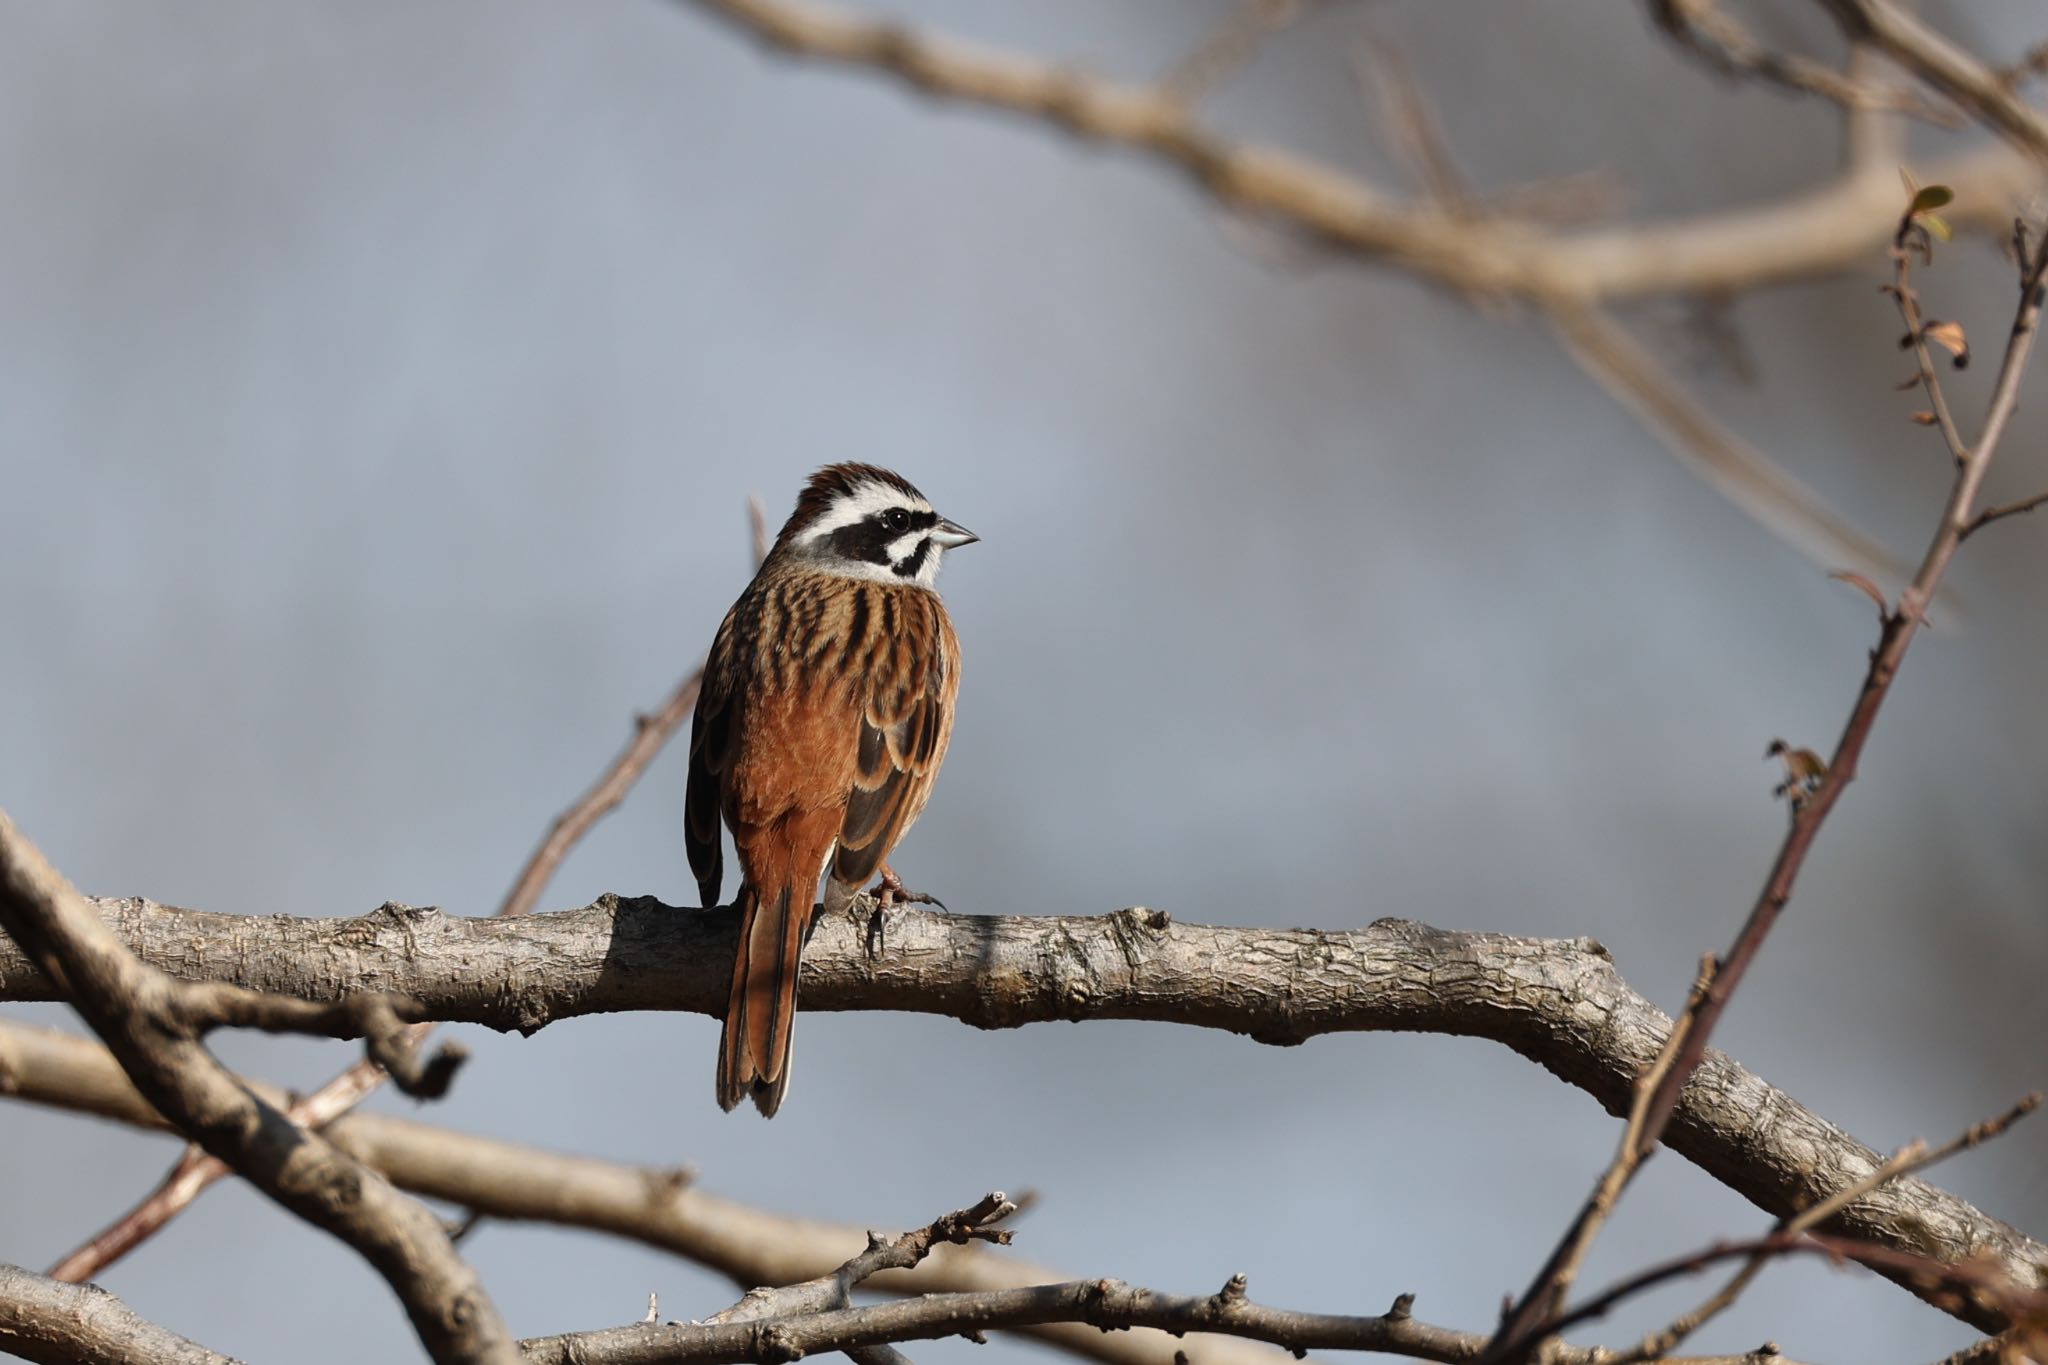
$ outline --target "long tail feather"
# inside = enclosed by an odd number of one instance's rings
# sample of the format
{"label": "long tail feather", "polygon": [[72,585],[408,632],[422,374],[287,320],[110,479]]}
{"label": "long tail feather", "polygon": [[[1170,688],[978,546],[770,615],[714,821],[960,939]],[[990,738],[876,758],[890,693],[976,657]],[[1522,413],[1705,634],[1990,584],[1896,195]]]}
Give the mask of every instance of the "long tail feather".
{"label": "long tail feather", "polygon": [[793,912],[791,888],[785,886],[768,895],[747,884],[739,895],[741,922],[728,1010],[721,1041],[717,1088],[719,1104],[728,1111],[749,1097],[764,1116],[774,1115],[787,1088],[800,955],[810,910],[807,896],[800,912]]}

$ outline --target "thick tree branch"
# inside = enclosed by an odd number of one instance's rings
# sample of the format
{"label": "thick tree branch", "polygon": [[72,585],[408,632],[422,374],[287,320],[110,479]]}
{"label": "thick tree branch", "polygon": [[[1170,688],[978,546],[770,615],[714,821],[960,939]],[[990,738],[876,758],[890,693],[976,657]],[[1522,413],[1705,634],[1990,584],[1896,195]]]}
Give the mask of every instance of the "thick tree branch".
{"label": "thick tree branch", "polygon": [[57,1281],[15,1266],[0,1264],[0,1353],[45,1365],[240,1365],[235,1359],[205,1348],[137,1315],[121,1300],[96,1286],[80,1286]]}
{"label": "thick tree branch", "polygon": [[[1219,1029],[1282,1045],[1336,1032],[1423,1031],[1492,1039],[1537,1062],[1622,1114],[1637,1076],[1657,1055],[1672,1021],[1629,988],[1597,943],[1453,932],[1390,919],[1350,932],[1181,925],[1155,909],[1101,916],[986,917],[893,910],[880,952],[867,953],[865,916],[822,919],[803,955],[802,998],[806,1011],[888,1009],[946,1015],[982,1028],[1097,1018],[1142,1019]],[[188,979],[216,979],[320,1000],[367,989],[407,995],[434,1017],[531,1032],[561,1018],[624,1010],[688,1010],[718,1017],[725,1006],[736,925],[730,912],[681,910],[653,900],[606,897],[590,907],[511,920],[467,919],[391,905],[356,920],[249,917],[173,909],[142,900],[99,900],[101,916],[143,959]],[[1683,1092],[1665,1142],[1774,1217],[1793,1213],[1876,1170],[1884,1158],[1718,1052],[1711,1052]],[[2023,1286],[2048,1285],[2048,1248],[1922,1180],[1905,1179],[1860,1200],[1832,1226],[1846,1236],[1951,1260],[1983,1255]],[[0,1000],[54,999],[51,986],[11,947],[0,943]]]}
{"label": "thick tree branch", "polygon": [[191,1137],[278,1203],[353,1247],[381,1273],[402,1302],[421,1340],[436,1361],[499,1365],[518,1358],[513,1340],[473,1271],[458,1257],[434,1215],[378,1176],[256,1097],[204,1049],[193,1024],[192,1001],[235,997],[216,983],[185,984],[138,960],[0,812],[0,924],[52,979],[63,981],[71,1004],[108,1045],[140,1092]]}

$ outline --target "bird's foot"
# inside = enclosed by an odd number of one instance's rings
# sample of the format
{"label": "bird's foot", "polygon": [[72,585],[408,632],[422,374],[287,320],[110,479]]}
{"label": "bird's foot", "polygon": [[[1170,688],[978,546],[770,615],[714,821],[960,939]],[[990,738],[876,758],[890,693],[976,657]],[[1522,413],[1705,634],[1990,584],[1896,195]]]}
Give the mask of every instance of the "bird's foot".
{"label": "bird's foot", "polygon": [[880,867],[878,883],[869,893],[876,898],[879,910],[885,911],[898,905],[913,904],[929,904],[945,910],[944,903],[928,893],[908,890],[901,879],[886,863]]}
{"label": "bird's foot", "polygon": [[946,902],[921,890],[909,890],[888,863],[882,865],[881,878],[867,893],[874,903],[874,913],[868,916],[868,934],[865,942],[871,959],[884,949],[883,930],[889,919],[889,912],[905,905],[935,905],[940,909],[946,909]]}

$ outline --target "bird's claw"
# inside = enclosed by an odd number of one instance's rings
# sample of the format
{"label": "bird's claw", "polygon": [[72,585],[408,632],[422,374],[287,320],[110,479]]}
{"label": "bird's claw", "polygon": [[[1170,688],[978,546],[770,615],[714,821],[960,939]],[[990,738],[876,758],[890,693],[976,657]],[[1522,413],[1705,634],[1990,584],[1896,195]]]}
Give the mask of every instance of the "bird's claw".
{"label": "bird's claw", "polygon": [[880,871],[877,884],[870,892],[876,899],[879,911],[884,912],[899,905],[916,904],[926,904],[935,906],[942,910],[947,908],[943,902],[928,893],[909,890],[893,870],[884,865]]}

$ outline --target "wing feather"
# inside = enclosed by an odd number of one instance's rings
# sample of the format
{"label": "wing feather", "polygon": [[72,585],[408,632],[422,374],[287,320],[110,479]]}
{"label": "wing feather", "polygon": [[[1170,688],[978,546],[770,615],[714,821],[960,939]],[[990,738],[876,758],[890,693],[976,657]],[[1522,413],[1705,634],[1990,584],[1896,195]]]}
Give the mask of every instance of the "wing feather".
{"label": "wing feather", "polygon": [[723,857],[720,816],[723,776],[731,764],[735,725],[732,657],[735,609],[722,622],[703,672],[693,717],[685,805],[684,833],[687,857],[700,889],[700,904],[707,909],[717,904],[722,887]]}
{"label": "wing feather", "polygon": [[957,692],[957,643],[936,599],[912,598],[902,604],[903,629],[885,663],[875,669],[861,720],[854,780],[848,798],[833,867],[834,881],[858,887],[872,877],[927,801],[950,735],[951,708]]}

